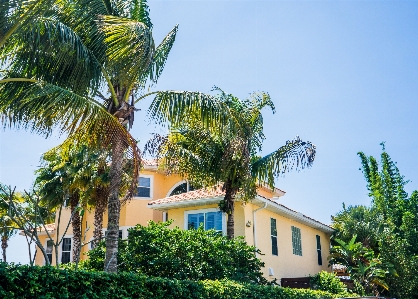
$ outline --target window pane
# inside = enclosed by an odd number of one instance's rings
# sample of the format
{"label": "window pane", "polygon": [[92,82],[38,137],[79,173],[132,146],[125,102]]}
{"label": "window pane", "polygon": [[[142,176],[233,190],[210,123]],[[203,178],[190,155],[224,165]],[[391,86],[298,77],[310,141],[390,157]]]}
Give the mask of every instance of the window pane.
{"label": "window pane", "polygon": [[187,191],[187,183],[184,183],[178,186],[173,190],[169,196],[177,195],[179,194],[186,193]]}
{"label": "window pane", "polygon": [[276,223],[276,219],[272,218],[271,219],[271,235],[273,236],[277,236],[277,230]]}
{"label": "window pane", "polygon": [[122,239],[122,230],[119,230],[119,234],[118,235],[119,239]]}
{"label": "window pane", "polygon": [[146,187],[139,187],[138,190],[138,197],[150,197],[150,188]]}
{"label": "window pane", "polygon": [[149,189],[150,185],[150,178],[140,177],[139,180],[139,186],[142,187],[148,187]]}
{"label": "window pane", "polygon": [[197,229],[200,225],[204,223],[204,214],[202,213],[199,213],[195,214],[188,214],[188,229]]}
{"label": "window pane", "polygon": [[64,238],[63,240],[62,247],[62,251],[71,251],[71,238]]}
{"label": "window pane", "polygon": [[48,240],[47,243],[46,249],[46,253],[48,254],[52,253],[53,247],[53,242],[52,240]]}
{"label": "window pane", "polygon": [[272,246],[272,255],[276,255],[277,257],[278,253],[278,248],[277,241],[277,237],[273,236],[271,236]]}
{"label": "window pane", "polygon": [[70,252],[62,252],[61,264],[62,263],[69,263],[70,261]]}

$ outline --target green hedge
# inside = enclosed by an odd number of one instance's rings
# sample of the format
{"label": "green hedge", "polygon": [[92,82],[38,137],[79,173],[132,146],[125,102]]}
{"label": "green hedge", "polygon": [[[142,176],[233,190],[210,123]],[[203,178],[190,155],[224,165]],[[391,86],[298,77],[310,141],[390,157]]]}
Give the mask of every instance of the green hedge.
{"label": "green hedge", "polygon": [[61,270],[51,267],[43,267],[0,263],[0,298],[12,299],[17,298],[87,298],[147,298],[160,299],[179,298],[202,299],[236,299],[240,298],[259,299],[325,299],[339,297],[326,292],[320,291],[292,289],[252,284],[241,284],[227,280],[212,281],[206,280],[197,282],[184,280],[173,280],[161,278],[152,278],[129,273],[111,274],[100,272]]}

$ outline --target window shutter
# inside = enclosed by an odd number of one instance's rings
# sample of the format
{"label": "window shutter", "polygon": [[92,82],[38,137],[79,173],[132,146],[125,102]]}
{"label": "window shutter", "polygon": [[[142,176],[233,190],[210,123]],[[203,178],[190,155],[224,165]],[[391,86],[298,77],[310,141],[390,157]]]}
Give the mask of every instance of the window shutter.
{"label": "window shutter", "polygon": [[318,235],[316,235],[317,248],[318,260],[318,265],[322,265],[322,256],[321,249],[320,236]]}

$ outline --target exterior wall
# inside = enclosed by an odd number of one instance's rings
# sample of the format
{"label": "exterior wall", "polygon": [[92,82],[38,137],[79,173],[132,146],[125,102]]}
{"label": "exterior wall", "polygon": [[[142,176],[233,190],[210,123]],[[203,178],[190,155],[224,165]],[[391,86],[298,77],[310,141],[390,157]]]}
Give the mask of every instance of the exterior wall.
{"label": "exterior wall", "polygon": [[[322,270],[328,271],[332,270],[327,267],[327,258],[329,254],[330,242],[330,238],[328,234],[306,225],[264,209],[256,212],[256,228],[257,246],[264,255],[258,256],[265,264],[263,271],[266,278],[271,279],[276,278],[279,282],[282,277],[303,277],[315,274]],[[291,225],[301,229],[301,234],[302,256],[293,254]],[[272,255],[271,227],[270,220],[272,218],[276,219],[278,248],[278,256]],[[319,235],[321,240],[322,266],[318,265],[316,239],[316,235]],[[259,208],[258,206],[250,204],[247,206],[251,211]],[[269,276],[269,268],[273,269],[274,275]]]}

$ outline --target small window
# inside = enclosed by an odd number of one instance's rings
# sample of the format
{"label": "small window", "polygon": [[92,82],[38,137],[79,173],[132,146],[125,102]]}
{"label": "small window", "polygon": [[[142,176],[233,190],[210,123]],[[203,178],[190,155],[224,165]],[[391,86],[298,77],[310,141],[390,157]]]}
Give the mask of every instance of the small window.
{"label": "small window", "polygon": [[53,240],[49,239],[50,240],[47,240],[46,248],[46,252],[48,260],[49,260],[49,264],[53,263],[52,262],[52,258],[53,244],[54,244]]}
{"label": "small window", "polygon": [[195,190],[195,188],[187,182],[185,182],[174,188],[174,190],[168,195],[171,196],[176,195],[184,193]]}
{"label": "small window", "polygon": [[297,255],[302,256],[301,236],[301,232],[299,228],[293,226],[291,227],[292,231],[292,238],[293,254]]}
{"label": "small window", "polygon": [[223,230],[223,215],[220,211],[215,211],[213,212],[191,213],[187,214],[187,229],[198,229],[201,224],[205,230],[214,229],[217,231],[222,232]]}
{"label": "small window", "polygon": [[61,262],[62,264],[71,262],[71,238],[63,238],[62,245],[62,249]]}
{"label": "small window", "polygon": [[320,236],[318,235],[316,235],[317,250],[318,258],[318,265],[322,265],[322,258],[321,247]]}
{"label": "small window", "polygon": [[277,230],[276,219],[272,218],[271,219],[271,233],[272,251],[272,255],[278,255],[278,251],[277,234]]}
{"label": "small window", "polygon": [[139,177],[138,193],[137,196],[140,197],[151,197],[151,178],[149,177]]}

